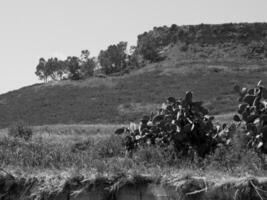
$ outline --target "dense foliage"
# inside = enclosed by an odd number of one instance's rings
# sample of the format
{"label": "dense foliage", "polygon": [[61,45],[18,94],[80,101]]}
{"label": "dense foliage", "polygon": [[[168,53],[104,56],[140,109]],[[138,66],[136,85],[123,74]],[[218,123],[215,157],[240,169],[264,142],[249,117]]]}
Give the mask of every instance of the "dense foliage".
{"label": "dense foliage", "polygon": [[39,61],[38,65],[36,66],[36,70],[35,74],[40,78],[38,79],[44,80],[46,83],[49,79],[54,80],[59,80],[66,79],[77,80],[89,77],[93,75],[93,71],[96,66],[96,63],[94,58],[90,58],[89,56],[90,54],[88,50],[83,50],[80,57],[70,56],[65,59],[67,60],[60,60],[56,58],[50,58],[46,61],[44,58],[40,58]]}
{"label": "dense foliage", "polygon": [[44,58],[40,58],[37,66],[35,74],[39,77],[40,80],[44,80],[46,82],[49,80],[53,80],[55,81],[64,79],[77,80],[85,79],[93,76],[101,72],[102,74],[109,75],[114,74],[118,72],[127,72],[128,69],[136,68],[142,66],[142,62],[132,46],[130,53],[127,53],[127,42],[121,42],[115,45],[111,45],[105,50],[101,50],[98,56],[98,58],[90,57],[90,51],[86,50],[81,51],[80,57],[74,56],[69,56],[64,60],[60,60],[57,58],[50,58],[46,61]]}
{"label": "dense foliage", "polygon": [[103,72],[106,74],[111,74],[117,72],[122,71],[126,68],[127,64],[127,52],[126,54],[127,43],[125,42],[120,42],[119,44],[115,45],[111,45],[104,51],[105,50],[100,51],[98,58],[99,62],[102,67]]}
{"label": "dense foliage", "polygon": [[[201,102],[194,102],[192,92],[187,92],[184,98],[178,100],[173,97],[169,97],[159,110],[157,114],[151,114],[151,116],[144,116],[139,125],[131,123],[128,128],[124,127],[116,130],[115,134],[120,135],[124,135],[125,139],[125,148],[131,157],[134,150],[147,146],[156,146],[163,149],[173,149],[174,157],[184,156],[189,157],[196,154],[200,157],[204,157],[216,151],[217,157],[213,157],[218,160],[220,156],[225,157],[226,152],[232,151],[233,146],[241,151],[247,152],[251,148],[257,152],[267,153],[267,91],[260,81],[257,86],[251,89],[245,88],[241,88],[237,85],[233,88],[240,96],[238,114],[233,117],[234,121],[238,122],[238,124],[231,123],[215,126],[213,122],[214,117],[208,116],[208,110],[203,107]],[[235,155],[235,152],[230,153]]]}
{"label": "dense foliage", "polygon": [[231,139],[227,125],[219,126],[216,127],[213,123],[214,117],[208,116],[208,110],[202,106],[203,102],[199,101],[194,102],[192,92],[187,92],[183,99],[176,99],[173,97],[169,97],[157,114],[151,114],[151,116],[144,116],[139,125],[131,124],[129,128],[122,128],[115,131],[115,134],[125,134],[125,144],[127,151],[131,151],[144,145],[147,146],[155,145],[164,148],[171,146],[176,154],[185,156],[196,153],[198,156],[203,157],[214,151],[217,146],[226,144],[229,145]]}
{"label": "dense foliage", "polygon": [[261,83],[261,80],[256,87],[250,89],[245,87],[240,88],[237,84],[234,89],[240,95],[239,102],[240,102],[238,110],[238,114],[234,116],[234,120],[238,122],[245,122],[246,126],[246,134],[248,142],[248,146],[255,148],[267,153],[267,100],[266,102],[267,96],[267,91]]}

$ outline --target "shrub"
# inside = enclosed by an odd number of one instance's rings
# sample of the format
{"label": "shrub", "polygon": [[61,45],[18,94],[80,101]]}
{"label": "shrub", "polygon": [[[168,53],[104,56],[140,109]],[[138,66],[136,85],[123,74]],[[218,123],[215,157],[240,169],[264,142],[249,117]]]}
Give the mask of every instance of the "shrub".
{"label": "shrub", "polygon": [[214,117],[208,116],[208,110],[203,107],[203,102],[199,101],[193,101],[193,92],[186,92],[186,97],[177,99],[173,97],[168,97],[166,101],[162,105],[162,106],[154,116],[153,112],[150,116],[146,115],[142,117],[139,127],[135,126],[133,129],[124,127],[115,131],[115,134],[124,134],[127,141],[125,147],[129,150],[133,150],[137,148],[141,145],[145,145],[149,144],[157,146],[161,148],[173,146],[177,156],[181,154],[186,155],[196,152],[198,156],[203,157],[213,151],[218,142],[215,138],[218,131],[213,122]]}
{"label": "shrub", "polygon": [[240,104],[239,103],[238,113],[233,118],[237,123],[244,122],[246,125],[245,130],[249,139],[248,146],[262,152],[267,153],[267,114],[266,116],[267,108],[267,103],[266,99],[267,95],[267,90],[261,83],[261,81],[259,81],[255,88],[249,88],[241,87],[237,85],[233,88],[240,96],[239,100]]}
{"label": "shrub", "polygon": [[31,127],[29,126],[24,122],[20,121],[21,122],[17,122],[11,125],[8,130],[8,135],[12,137],[17,138],[24,139],[26,141],[30,140],[32,138],[33,132]]}

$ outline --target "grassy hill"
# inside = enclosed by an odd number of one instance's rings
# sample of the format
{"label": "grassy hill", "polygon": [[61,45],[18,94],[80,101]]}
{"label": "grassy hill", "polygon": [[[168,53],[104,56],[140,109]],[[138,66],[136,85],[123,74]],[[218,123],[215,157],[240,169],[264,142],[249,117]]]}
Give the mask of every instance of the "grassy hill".
{"label": "grassy hill", "polygon": [[86,80],[74,81],[67,80],[58,82],[50,82],[46,84],[38,84],[26,87],[0,95],[0,126],[5,127],[18,120],[23,120],[33,125],[55,124],[100,123],[126,123],[140,119],[143,114],[148,114],[152,111],[157,109],[168,96],[183,97],[184,93],[189,90],[193,91],[196,99],[203,100],[212,114],[234,112],[238,104],[236,95],[232,89],[236,83],[246,86],[253,86],[260,80],[267,85],[267,65],[265,44],[267,33],[267,23],[256,23],[254,24],[233,24],[211,25],[159,27],[138,36],[137,53],[150,48],[152,43],[160,51],[160,55],[165,59],[152,63],[146,62],[145,67],[138,69],[122,76],[103,78],[94,77]]}
{"label": "grassy hill", "polygon": [[172,64],[167,60],[162,62],[149,65],[122,77],[96,78],[80,81],[64,81],[45,84],[38,84],[7,93],[0,96],[0,125],[4,127],[17,120],[23,120],[28,122],[33,125],[54,124],[62,123],[66,124],[81,123],[126,123],[137,120],[144,114],[156,110],[168,96],[183,97],[186,90],[192,90],[196,98],[204,101],[207,107],[214,114],[229,112],[234,111],[238,104],[236,95],[232,89],[235,83],[248,86],[256,84],[258,80],[262,80],[264,84],[267,83],[267,67],[266,63],[262,61],[241,62],[224,62],[210,61],[184,62]]}
{"label": "grassy hill", "polygon": [[[142,55],[146,59],[154,62],[170,56],[170,55],[174,55],[176,59],[191,59],[191,60],[207,58],[218,59],[241,59],[245,58],[249,59],[254,58],[262,59],[266,58],[267,54],[266,41],[267,43],[267,23],[228,23],[224,24],[211,24],[189,25],[181,26],[173,25],[169,27],[165,26],[159,27],[154,27],[153,30],[143,33],[138,36],[137,45],[136,49],[138,54]],[[163,53],[170,49],[172,51],[167,51],[167,55]]]}

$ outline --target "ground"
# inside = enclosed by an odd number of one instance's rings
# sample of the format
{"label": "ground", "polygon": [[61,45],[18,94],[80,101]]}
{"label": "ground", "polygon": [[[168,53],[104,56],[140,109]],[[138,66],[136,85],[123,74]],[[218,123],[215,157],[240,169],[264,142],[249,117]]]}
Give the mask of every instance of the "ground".
{"label": "ground", "polygon": [[[110,199],[110,194],[113,199],[139,198],[135,194],[142,194],[143,199],[157,199],[162,198],[175,199],[179,198],[188,199],[192,194],[192,198],[213,199],[262,199],[266,197],[267,182],[266,178],[267,172],[258,156],[252,151],[245,151],[237,147],[229,150],[225,149],[205,159],[195,158],[184,158],[180,160],[173,160],[158,147],[149,147],[141,148],[135,152],[132,158],[125,157],[125,151],[122,137],[114,135],[114,131],[122,126],[128,126],[128,124],[96,124],[92,125],[70,124],[58,124],[52,125],[32,126],[33,136],[29,142],[19,138],[10,137],[8,129],[0,129],[0,160],[1,164],[0,173],[0,180],[4,190],[0,192],[1,196],[14,200],[19,198],[24,199],[30,196],[35,196],[35,199],[46,199],[65,200],[70,199],[81,200],[90,197],[105,199]],[[215,120],[219,123],[232,123],[233,112],[215,115]],[[103,198],[103,194],[108,195]]]}

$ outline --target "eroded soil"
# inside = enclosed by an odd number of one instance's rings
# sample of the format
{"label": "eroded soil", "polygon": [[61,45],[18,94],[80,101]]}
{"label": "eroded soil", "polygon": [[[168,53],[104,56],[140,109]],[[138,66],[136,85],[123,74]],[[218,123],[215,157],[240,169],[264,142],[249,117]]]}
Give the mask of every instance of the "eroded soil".
{"label": "eroded soil", "polygon": [[64,182],[48,181],[41,178],[27,178],[16,177],[7,173],[3,173],[0,177],[0,199],[7,200],[75,200],[150,200],[189,200],[193,199],[208,200],[258,200],[256,199],[262,200],[267,198],[267,178],[257,178],[253,177],[239,178],[230,178],[227,180],[208,180],[202,177],[165,178],[167,177],[158,178],[154,178],[147,176],[130,177],[120,176],[108,178],[104,177],[91,179],[86,179],[81,176],[74,177],[66,180]]}

